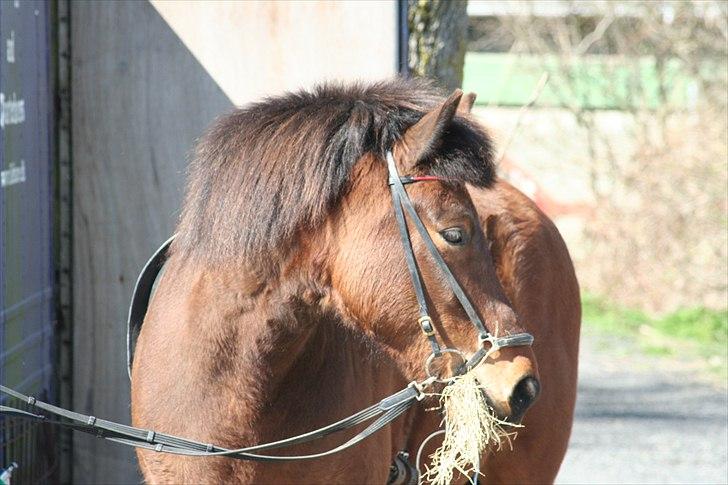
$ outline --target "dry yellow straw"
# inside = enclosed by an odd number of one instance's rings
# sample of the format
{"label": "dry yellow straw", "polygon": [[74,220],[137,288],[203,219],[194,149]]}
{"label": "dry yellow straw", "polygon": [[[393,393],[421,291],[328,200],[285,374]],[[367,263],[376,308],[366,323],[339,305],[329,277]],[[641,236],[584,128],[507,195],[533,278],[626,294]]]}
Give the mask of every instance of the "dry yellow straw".
{"label": "dry yellow straw", "polygon": [[444,411],[445,434],[442,445],[430,456],[431,462],[420,480],[436,485],[449,485],[452,481],[456,470],[466,476],[475,473],[481,474],[479,468],[480,458],[485,450],[489,447],[500,451],[504,440],[510,445],[516,434],[516,431],[506,431],[507,427],[513,428],[522,426],[501,420],[495,414],[482,397],[482,387],[473,375],[469,373],[458,377],[439,394],[441,407]]}

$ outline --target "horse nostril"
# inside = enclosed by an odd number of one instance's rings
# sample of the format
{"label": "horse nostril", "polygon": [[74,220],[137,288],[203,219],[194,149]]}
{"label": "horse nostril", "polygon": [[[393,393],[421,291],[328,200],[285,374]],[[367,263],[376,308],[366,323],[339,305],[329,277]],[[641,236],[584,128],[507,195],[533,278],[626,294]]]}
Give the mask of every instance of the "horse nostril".
{"label": "horse nostril", "polygon": [[540,392],[540,385],[538,380],[531,376],[529,376],[522,379],[515,387],[509,400],[511,411],[511,421],[520,421],[526,411],[536,400]]}

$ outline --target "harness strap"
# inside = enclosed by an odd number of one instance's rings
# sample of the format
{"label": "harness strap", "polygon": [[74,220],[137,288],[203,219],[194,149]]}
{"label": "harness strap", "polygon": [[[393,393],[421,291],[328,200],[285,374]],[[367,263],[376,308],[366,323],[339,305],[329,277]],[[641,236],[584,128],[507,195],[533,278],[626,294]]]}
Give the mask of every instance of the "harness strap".
{"label": "harness strap", "polygon": [[167,252],[176,235],[173,235],[159,247],[145,265],[136,281],[130,306],[127,321],[127,368],[129,377],[131,380],[131,370],[136,342],[146,314],[154,284],[158,275],[167,259]]}
{"label": "harness strap", "polygon": [[401,451],[396,456],[390,468],[390,472],[387,485],[417,485],[419,477],[419,471],[410,463],[408,453]]}
{"label": "harness strap", "polygon": [[[395,201],[403,205],[415,227],[422,238],[428,250],[435,261],[437,266],[442,270],[448,284],[456,297],[466,312],[469,318],[478,331],[482,340],[489,338],[490,334],[482,322],[476,311],[472,305],[437,249],[428,232],[418,215],[411,202],[405,190],[396,168],[395,162],[391,150],[386,155],[390,179],[389,181],[392,192],[396,195]],[[412,253],[412,249],[411,245],[405,245],[406,252]]]}
{"label": "harness strap", "polygon": [[490,337],[491,346],[488,350],[481,346],[470,358],[467,362],[462,364],[456,371],[456,375],[464,374],[470,370],[483,360],[487,355],[501,348],[517,346],[531,346],[534,341],[534,337],[530,334],[525,332],[499,337]]}
{"label": "harness strap", "polygon": [[[79,431],[95,435],[106,440],[125,445],[173,454],[191,456],[225,456],[238,459],[270,462],[308,460],[331,455],[350,448],[385,427],[397,418],[423,397],[423,389],[431,382],[425,381],[421,383],[412,383],[405,388],[373,405],[339,421],[313,431],[274,442],[236,449],[231,449],[149,430],[130,426],[77,413],[49,404],[0,385],[0,393],[6,394],[65,420],[52,420],[45,416],[7,406],[0,406],[0,414],[56,424]],[[292,446],[321,438],[353,427],[376,417],[380,416],[363,430],[341,445],[323,452],[306,455],[262,455],[254,452]]]}
{"label": "harness strap", "polygon": [[419,273],[407,227],[403,211],[399,194],[392,185],[391,187],[395,216],[399,230],[400,237],[403,245],[407,266],[416,296],[418,303],[419,316],[418,321],[423,332],[430,343],[432,349],[432,353],[438,356],[442,353],[437,340],[436,333],[428,309],[423,286]]}
{"label": "harness strap", "polygon": [[[448,284],[469,318],[479,333],[480,342],[490,342],[491,346],[488,350],[481,346],[457,371],[457,375],[464,373],[474,367],[489,354],[500,348],[512,346],[528,346],[532,344],[534,339],[532,335],[527,333],[521,333],[500,337],[496,337],[490,334],[467,296],[437,248],[429,233],[417,213],[403,185],[419,181],[432,180],[438,180],[438,178],[429,176],[421,177],[400,177],[391,150],[386,155],[389,177],[389,183],[392,194],[399,227],[411,275],[420,307],[424,304],[424,298],[413,251],[402,212],[403,206],[437,266],[443,273]],[[442,351],[438,348],[438,353],[432,352],[438,357]]]}

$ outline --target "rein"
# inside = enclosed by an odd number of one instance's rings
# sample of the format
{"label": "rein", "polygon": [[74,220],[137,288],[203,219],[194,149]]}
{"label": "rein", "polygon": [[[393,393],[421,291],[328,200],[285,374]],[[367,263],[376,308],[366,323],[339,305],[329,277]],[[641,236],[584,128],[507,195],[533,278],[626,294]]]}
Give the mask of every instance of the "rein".
{"label": "rein", "polygon": [[[44,415],[36,414],[12,407],[0,406],[0,413],[12,417],[29,419],[62,426],[95,435],[99,438],[129,446],[178,455],[216,457],[227,457],[250,461],[277,462],[306,460],[319,458],[331,455],[352,447],[386,426],[396,419],[416,402],[422,400],[425,396],[423,389],[431,384],[432,380],[425,380],[420,383],[412,382],[405,388],[383,399],[376,404],[362,410],[346,418],[319,429],[306,433],[274,442],[236,449],[230,449],[210,444],[109,421],[67,410],[35,399],[1,385],[0,392],[11,396],[67,421],[53,420]],[[287,447],[312,441],[353,427],[377,417],[380,416],[362,431],[341,445],[320,453],[305,455],[264,455],[257,452]]]}
{"label": "rein", "polygon": [[[11,396],[60,419],[51,419],[48,415],[37,414],[9,406],[0,406],[0,415],[34,420],[57,425],[95,435],[99,438],[129,446],[178,455],[206,457],[227,457],[244,460],[268,462],[283,462],[316,459],[337,453],[354,446],[388,425],[425,397],[424,390],[435,382],[448,384],[457,376],[468,372],[495,351],[502,347],[532,345],[533,335],[522,333],[501,337],[493,336],[486,328],[472,304],[447,265],[418,215],[403,185],[419,182],[443,180],[433,176],[399,176],[392,153],[388,151],[386,155],[389,177],[389,183],[396,218],[408,269],[418,303],[418,323],[433,350],[425,362],[426,380],[412,382],[405,388],[348,417],[324,427],[299,435],[269,443],[233,449],[126,425],[70,411],[41,401],[0,385],[0,393]],[[431,256],[478,333],[478,350],[468,359],[460,349],[441,348],[438,342],[437,333],[429,313],[422,281],[405,219],[405,211],[423,240]],[[173,235],[157,250],[144,267],[136,283],[129,312],[127,335],[127,367],[130,378],[135,344],[145,316],[155,281],[166,260],[168,249],[173,240]],[[342,444],[326,451],[305,455],[271,455],[258,453],[309,442],[349,429],[372,420],[366,428]],[[463,361],[452,377],[444,379],[431,373],[431,367],[434,360],[442,357],[446,353],[458,354]]]}

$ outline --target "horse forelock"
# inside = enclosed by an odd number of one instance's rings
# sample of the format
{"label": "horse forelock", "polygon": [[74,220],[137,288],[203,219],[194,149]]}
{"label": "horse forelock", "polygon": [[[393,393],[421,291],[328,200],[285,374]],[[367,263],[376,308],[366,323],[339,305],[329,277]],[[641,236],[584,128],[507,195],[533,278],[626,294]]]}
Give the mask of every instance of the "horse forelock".
{"label": "horse forelock", "polygon": [[[187,190],[174,250],[184,256],[219,262],[235,260],[254,267],[274,263],[292,247],[294,236],[314,231],[346,192],[355,164],[369,152],[383,162],[385,154],[422,115],[442,100],[441,93],[423,80],[396,79],[372,84],[322,84],[313,89],[267,98],[218,118],[198,142],[188,172]],[[458,117],[450,126],[437,153],[421,167],[423,172],[486,187],[494,180],[491,141],[479,127],[466,118]]]}

